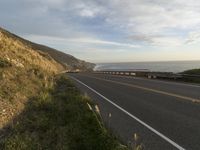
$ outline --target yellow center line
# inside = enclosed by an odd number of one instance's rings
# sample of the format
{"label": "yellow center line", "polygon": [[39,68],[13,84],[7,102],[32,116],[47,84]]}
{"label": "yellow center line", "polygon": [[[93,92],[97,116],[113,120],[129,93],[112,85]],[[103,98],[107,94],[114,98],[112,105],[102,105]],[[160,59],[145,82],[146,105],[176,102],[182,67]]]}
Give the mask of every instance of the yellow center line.
{"label": "yellow center line", "polygon": [[85,75],[82,76],[86,76],[90,78],[94,78],[95,79],[109,82],[122,85],[127,86],[134,88],[141,89],[143,90],[152,92],[161,94],[174,97],[182,99],[192,101],[190,102],[200,103],[200,99],[197,99],[181,95],[173,93],[171,93],[159,90],[149,88],[141,86],[131,84],[127,83],[124,83],[116,81],[105,79],[94,77],[89,76]]}

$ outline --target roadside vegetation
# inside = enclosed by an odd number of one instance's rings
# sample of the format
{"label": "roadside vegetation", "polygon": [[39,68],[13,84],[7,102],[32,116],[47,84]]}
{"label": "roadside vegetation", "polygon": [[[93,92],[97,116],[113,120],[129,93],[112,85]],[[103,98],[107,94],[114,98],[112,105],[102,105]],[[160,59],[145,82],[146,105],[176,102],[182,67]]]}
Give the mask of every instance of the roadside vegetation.
{"label": "roadside vegetation", "polygon": [[188,70],[183,72],[183,74],[197,75],[200,75],[200,69],[191,69],[193,70]]}
{"label": "roadside vegetation", "polygon": [[48,58],[33,50],[27,45],[25,45],[14,37],[8,34],[4,31],[0,29],[0,129],[4,127],[9,122],[13,120],[13,118],[20,114],[23,109],[29,98],[35,95],[39,92],[41,88],[49,86],[48,83],[52,80],[52,76],[61,70],[62,70],[62,66],[55,61],[50,57]]}
{"label": "roadside vegetation", "polygon": [[8,150],[28,150],[41,149],[64,150],[121,150],[126,148],[120,146],[119,142],[107,131],[99,119],[98,115],[88,107],[87,102],[92,107],[94,107],[90,99],[81,95],[77,88],[71,83],[69,79],[64,76],[57,76],[53,82],[53,86],[46,88],[39,93],[37,97],[32,97],[19,117],[18,115],[19,120],[12,126],[11,131],[4,139],[1,143],[1,148]]}
{"label": "roadside vegetation", "polygon": [[192,70],[187,70],[181,73],[182,74],[186,74],[189,76],[183,76],[183,80],[187,82],[200,83],[200,69],[190,69]]}
{"label": "roadside vegetation", "polygon": [[126,149],[103,125],[101,120],[99,114],[90,109],[94,109],[94,105],[88,97],[81,95],[79,91],[66,76],[57,74],[63,69],[61,65],[54,60],[51,56],[43,52],[33,50],[30,46],[23,43],[14,36],[8,34],[0,30],[0,150],[41,150],[45,149],[50,150],[122,150]]}

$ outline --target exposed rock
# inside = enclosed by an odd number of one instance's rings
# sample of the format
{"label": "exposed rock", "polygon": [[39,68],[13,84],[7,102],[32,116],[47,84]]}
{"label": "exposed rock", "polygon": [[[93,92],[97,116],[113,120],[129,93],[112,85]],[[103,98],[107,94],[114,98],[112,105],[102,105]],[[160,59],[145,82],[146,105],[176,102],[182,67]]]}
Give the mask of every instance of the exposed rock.
{"label": "exposed rock", "polygon": [[14,59],[12,59],[11,62],[17,67],[25,68],[24,67],[24,65],[20,62]]}

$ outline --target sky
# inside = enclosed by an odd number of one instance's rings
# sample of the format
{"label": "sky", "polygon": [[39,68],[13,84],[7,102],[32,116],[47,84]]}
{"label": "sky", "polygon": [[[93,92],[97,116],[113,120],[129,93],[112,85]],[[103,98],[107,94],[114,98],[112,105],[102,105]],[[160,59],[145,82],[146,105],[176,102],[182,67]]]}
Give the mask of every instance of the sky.
{"label": "sky", "polygon": [[49,46],[84,60],[96,63],[103,62],[123,62],[146,61],[158,61],[181,60],[200,60],[200,1],[196,0],[115,0],[0,0],[0,26],[31,41]]}

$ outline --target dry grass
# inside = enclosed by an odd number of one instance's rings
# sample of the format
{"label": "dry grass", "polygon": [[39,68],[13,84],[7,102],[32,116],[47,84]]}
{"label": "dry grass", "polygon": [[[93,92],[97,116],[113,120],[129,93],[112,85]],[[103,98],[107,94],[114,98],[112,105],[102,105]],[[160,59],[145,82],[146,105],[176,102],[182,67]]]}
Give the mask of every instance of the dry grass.
{"label": "dry grass", "polygon": [[106,130],[101,121],[97,115],[99,115],[89,109],[87,104],[94,108],[94,106],[90,99],[86,97],[81,95],[77,88],[72,84],[66,76],[57,76],[54,82],[54,86],[50,88],[44,88],[37,96],[32,98],[26,106],[23,111],[20,115],[18,122],[12,127],[12,131],[0,144],[0,148],[8,150],[33,150],[37,149],[60,150],[121,150],[126,150],[126,148],[121,146],[117,140]]}
{"label": "dry grass", "polygon": [[42,149],[63,150],[118,150],[126,149],[121,147],[116,139],[105,129],[96,115],[88,109],[87,103],[93,105],[89,99],[84,97],[80,93],[67,78],[62,76],[55,78],[55,74],[62,70],[62,66],[52,59],[48,54],[38,51],[33,50],[31,47],[15,37],[0,29],[0,109],[0,149],[11,150],[38,150]]}
{"label": "dry grass", "polygon": [[32,48],[26,45],[16,38],[4,31],[0,29],[0,88],[0,129],[4,126],[22,111],[26,102],[27,102],[28,98],[36,94],[41,88],[45,87],[49,80],[52,80],[52,76],[61,70],[62,70],[62,66],[55,61],[47,54],[35,52]]}

